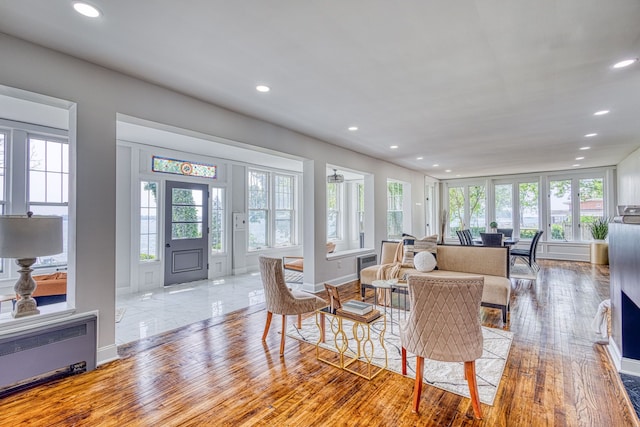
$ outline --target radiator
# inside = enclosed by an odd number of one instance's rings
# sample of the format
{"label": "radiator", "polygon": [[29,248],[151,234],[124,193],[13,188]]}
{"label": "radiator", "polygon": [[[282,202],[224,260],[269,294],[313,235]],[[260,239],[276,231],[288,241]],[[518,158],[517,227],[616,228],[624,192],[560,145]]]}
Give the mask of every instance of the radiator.
{"label": "radiator", "polygon": [[377,263],[377,254],[373,253],[374,254],[369,254],[360,256],[356,258],[357,260],[357,267],[358,279],[360,279],[360,271],[365,268],[371,266],[376,265]]}
{"label": "radiator", "polygon": [[17,387],[25,384],[38,377],[42,377],[50,373],[59,373],[62,369],[68,373],[74,373],[93,370],[96,366],[97,332],[96,328],[97,318],[94,313],[77,315],[53,321],[49,323],[25,328],[21,330],[0,335],[0,391]]}

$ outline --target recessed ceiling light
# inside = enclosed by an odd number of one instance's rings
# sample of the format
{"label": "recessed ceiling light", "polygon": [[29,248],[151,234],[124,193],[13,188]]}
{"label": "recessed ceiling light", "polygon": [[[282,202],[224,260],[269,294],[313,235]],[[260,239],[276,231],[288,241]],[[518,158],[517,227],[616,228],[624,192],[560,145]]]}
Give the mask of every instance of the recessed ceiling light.
{"label": "recessed ceiling light", "polygon": [[398,145],[394,145],[390,146],[390,149],[397,149],[398,147]]}
{"label": "recessed ceiling light", "polygon": [[433,164],[432,167],[439,167],[439,164]]}
{"label": "recessed ceiling light", "polygon": [[101,13],[96,7],[84,2],[73,2],[73,6],[76,11],[84,16],[92,18],[100,17]]}
{"label": "recessed ceiling light", "polygon": [[613,68],[623,68],[633,64],[634,63],[638,61],[638,58],[633,58],[635,59],[629,59],[621,61],[613,65]]}
{"label": "recessed ceiling light", "polygon": [[582,160],[586,157],[581,157],[583,156],[579,157],[576,157],[575,160]]}
{"label": "recessed ceiling light", "polygon": [[358,127],[356,126],[351,126],[347,129],[350,131],[357,131],[358,129]]}
{"label": "recessed ceiling light", "polygon": [[583,146],[585,147],[580,147],[580,150],[588,150],[591,148],[588,146]]}
{"label": "recessed ceiling light", "polygon": [[423,160],[423,158],[424,157],[420,156],[415,159],[417,160]]}
{"label": "recessed ceiling light", "polygon": [[452,170],[448,169],[444,171],[447,173],[450,173],[451,171]]}
{"label": "recessed ceiling light", "polygon": [[461,175],[459,174],[457,174],[456,177],[461,177]]}
{"label": "recessed ceiling light", "polygon": [[265,85],[259,85],[255,87],[257,91],[265,93],[270,91],[270,87],[269,87]]}
{"label": "recessed ceiling light", "polygon": [[583,136],[588,138],[590,137],[594,137],[598,135],[597,133],[588,133],[590,134],[586,134]]}
{"label": "recessed ceiling light", "polygon": [[571,166],[575,167],[579,167],[581,165],[579,164],[574,164]]}
{"label": "recessed ceiling light", "polygon": [[596,112],[593,114],[597,116],[608,114],[611,111],[607,110],[601,110]]}

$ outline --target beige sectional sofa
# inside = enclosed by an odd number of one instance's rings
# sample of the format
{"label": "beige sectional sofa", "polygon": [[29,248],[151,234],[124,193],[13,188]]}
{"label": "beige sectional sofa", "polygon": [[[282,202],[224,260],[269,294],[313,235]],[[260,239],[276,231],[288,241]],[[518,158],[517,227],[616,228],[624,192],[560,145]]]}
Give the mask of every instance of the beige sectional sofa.
{"label": "beige sectional sofa", "polygon": [[[509,249],[504,247],[461,246],[456,245],[437,245],[435,254],[438,268],[429,272],[421,272],[407,265],[394,270],[395,275],[400,281],[404,281],[408,275],[416,274],[420,275],[451,276],[480,275],[484,277],[484,287],[482,299],[482,306],[501,309],[503,321],[506,325],[510,299],[511,283],[509,277]],[[361,290],[363,297],[365,288],[371,288],[374,280],[390,277],[382,277],[381,272],[385,270],[384,265],[393,264],[397,257],[397,249],[401,242],[391,242],[385,241],[382,246],[380,264],[362,269],[360,273]]]}

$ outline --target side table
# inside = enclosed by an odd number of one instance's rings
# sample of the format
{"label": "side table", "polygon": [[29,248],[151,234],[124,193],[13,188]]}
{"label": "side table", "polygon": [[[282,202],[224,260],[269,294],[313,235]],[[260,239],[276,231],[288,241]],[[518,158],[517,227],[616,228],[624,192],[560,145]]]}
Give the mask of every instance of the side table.
{"label": "side table", "polygon": [[374,304],[377,308],[378,304],[378,292],[379,288],[385,296],[384,299],[387,300],[387,294],[388,296],[390,317],[391,327],[391,332],[393,335],[393,306],[392,302],[393,288],[397,285],[398,281],[397,279],[390,279],[388,280],[376,280],[372,281],[372,285],[374,288]]}

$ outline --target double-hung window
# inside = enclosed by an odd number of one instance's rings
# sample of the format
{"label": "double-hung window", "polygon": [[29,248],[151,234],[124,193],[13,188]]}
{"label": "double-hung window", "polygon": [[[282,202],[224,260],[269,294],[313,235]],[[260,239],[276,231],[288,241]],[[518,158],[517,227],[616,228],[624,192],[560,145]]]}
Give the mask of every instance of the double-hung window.
{"label": "double-hung window", "polygon": [[215,187],[211,189],[210,203],[211,201],[211,207],[210,211],[211,219],[210,235],[211,239],[211,250],[212,254],[217,254],[225,252],[225,213],[224,209],[225,205],[225,195],[224,188],[219,187]]}
{"label": "double-hung window", "polygon": [[43,136],[29,134],[28,139],[28,155],[29,161],[28,184],[28,209],[37,215],[54,215],[63,217],[63,250],[61,254],[38,258],[34,267],[64,266],[67,264],[68,242],[67,235],[68,225],[69,149],[67,141]]}
{"label": "double-hung window", "polygon": [[296,186],[296,176],[284,174],[269,171],[250,169],[248,173],[248,244],[249,250],[257,250],[272,247],[278,247],[291,245],[295,244],[296,206],[295,194]]}
{"label": "double-hung window", "polygon": [[342,195],[343,183],[327,183],[327,240],[340,240],[342,237],[341,233],[342,227],[341,214],[342,208]]}
{"label": "double-hung window", "polygon": [[400,238],[403,232],[404,218],[403,219],[404,191],[403,183],[395,181],[387,181],[387,234],[389,238]]}

